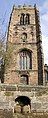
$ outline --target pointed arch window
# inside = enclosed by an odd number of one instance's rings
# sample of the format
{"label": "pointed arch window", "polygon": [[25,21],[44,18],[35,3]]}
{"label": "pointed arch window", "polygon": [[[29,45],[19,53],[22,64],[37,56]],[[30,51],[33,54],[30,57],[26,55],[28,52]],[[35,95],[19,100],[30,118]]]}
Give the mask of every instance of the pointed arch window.
{"label": "pointed arch window", "polygon": [[26,14],[25,23],[26,24],[30,24],[30,14]]}
{"label": "pointed arch window", "polygon": [[30,22],[30,14],[27,13],[27,14],[22,13],[20,19],[20,25],[24,25],[28,24],[29,26]]}
{"label": "pointed arch window", "polygon": [[20,24],[23,25],[24,25],[25,19],[25,15],[26,14],[22,13],[20,19]]}
{"label": "pointed arch window", "polygon": [[20,52],[20,68],[21,70],[32,69],[32,60],[31,57],[32,59],[31,52],[24,50]]}

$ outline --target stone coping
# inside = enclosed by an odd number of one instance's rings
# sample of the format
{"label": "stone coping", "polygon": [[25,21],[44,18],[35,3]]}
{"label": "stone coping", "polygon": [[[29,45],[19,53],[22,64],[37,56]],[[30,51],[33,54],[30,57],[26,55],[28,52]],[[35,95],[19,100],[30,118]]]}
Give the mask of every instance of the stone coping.
{"label": "stone coping", "polygon": [[0,91],[6,91],[4,90],[9,91],[33,91],[31,90],[35,91],[38,90],[36,91],[41,90],[48,90],[48,86],[37,86],[25,85],[12,84],[0,84]]}

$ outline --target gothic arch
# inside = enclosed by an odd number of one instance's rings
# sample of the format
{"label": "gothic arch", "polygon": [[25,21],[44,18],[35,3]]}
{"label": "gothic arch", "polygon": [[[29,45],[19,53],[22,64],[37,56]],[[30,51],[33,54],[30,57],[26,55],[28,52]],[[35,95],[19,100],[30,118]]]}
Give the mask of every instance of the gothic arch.
{"label": "gothic arch", "polygon": [[20,64],[20,68],[21,70],[25,70],[32,69],[32,54],[30,50],[23,48],[25,49],[20,50],[19,52]]}
{"label": "gothic arch", "polygon": [[23,107],[27,105],[28,106],[29,104],[30,108],[31,111],[31,101],[29,97],[25,96],[18,96],[15,100],[15,102],[18,102],[21,107],[21,113],[23,113]]}
{"label": "gothic arch", "polygon": [[28,24],[29,26],[30,22],[30,15],[31,14],[27,13],[25,19],[25,24]]}
{"label": "gothic arch", "polygon": [[19,53],[20,52],[25,50],[32,53],[32,50],[28,48],[23,48],[19,49]]}
{"label": "gothic arch", "polygon": [[20,19],[20,25],[24,25],[25,21],[25,15],[26,14],[22,13]]}
{"label": "gothic arch", "polygon": [[23,85],[28,85],[29,83],[29,78],[27,74],[22,74],[20,79],[20,83],[25,84]]}
{"label": "gothic arch", "polygon": [[20,25],[24,25],[28,24],[29,26],[30,22],[30,14],[28,13],[26,14],[22,13],[20,19]]}

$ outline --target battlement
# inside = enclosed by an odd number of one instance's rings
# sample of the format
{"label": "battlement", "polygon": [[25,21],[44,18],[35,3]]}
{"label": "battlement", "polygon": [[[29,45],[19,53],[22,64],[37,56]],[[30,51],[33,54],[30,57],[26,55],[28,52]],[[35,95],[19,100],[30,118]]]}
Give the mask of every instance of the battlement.
{"label": "battlement", "polygon": [[33,7],[32,5],[28,5],[24,4],[25,5],[21,5],[15,6],[14,4],[13,8],[16,9],[34,9],[34,8],[38,9],[35,4]]}

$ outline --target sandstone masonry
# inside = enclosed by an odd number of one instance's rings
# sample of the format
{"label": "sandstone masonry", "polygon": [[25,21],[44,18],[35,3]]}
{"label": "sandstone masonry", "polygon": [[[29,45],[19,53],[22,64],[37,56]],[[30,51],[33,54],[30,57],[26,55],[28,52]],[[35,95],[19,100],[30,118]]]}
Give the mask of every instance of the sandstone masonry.
{"label": "sandstone masonry", "polygon": [[44,64],[43,60],[42,43],[41,34],[40,25],[39,16],[39,12],[36,7],[37,6],[32,7],[28,6],[27,8],[26,6],[20,7],[16,7],[14,6],[11,14],[10,17],[8,29],[7,40],[7,47],[5,65],[4,83],[13,83],[20,84],[37,85],[43,85],[44,83]]}

